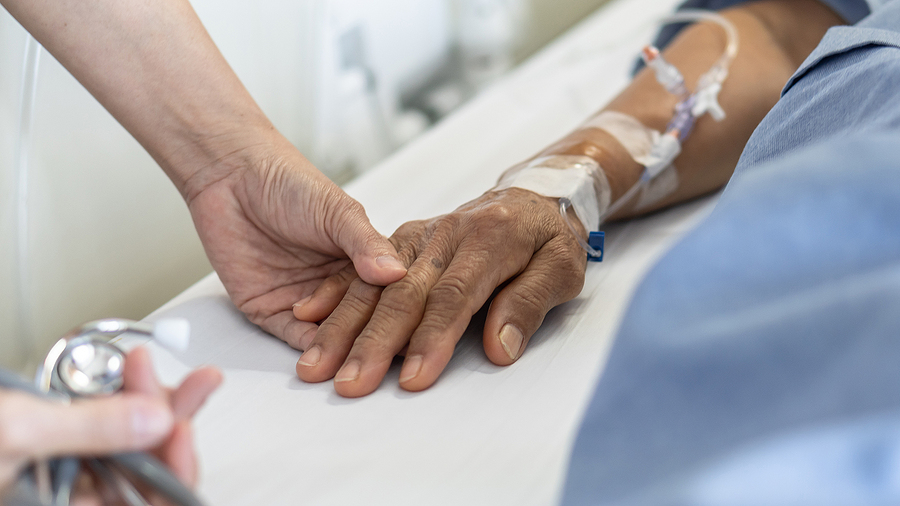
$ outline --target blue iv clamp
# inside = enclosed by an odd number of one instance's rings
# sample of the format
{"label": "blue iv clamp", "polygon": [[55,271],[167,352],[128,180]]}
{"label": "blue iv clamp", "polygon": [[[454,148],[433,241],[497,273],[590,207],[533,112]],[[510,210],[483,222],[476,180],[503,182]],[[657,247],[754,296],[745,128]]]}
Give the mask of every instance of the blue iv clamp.
{"label": "blue iv clamp", "polygon": [[601,231],[593,231],[589,233],[588,241],[588,245],[596,251],[599,252],[599,256],[587,255],[588,261],[597,262],[602,262],[603,260],[605,237],[605,232]]}
{"label": "blue iv clamp", "polygon": [[605,231],[595,231],[589,232],[588,241],[586,242],[581,238],[579,233],[569,220],[567,210],[571,203],[567,197],[562,197],[559,199],[560,207],[560,212],[565,222],[581,247],[586,251],[588,261],[598,262],[602,262],[604,254]]}

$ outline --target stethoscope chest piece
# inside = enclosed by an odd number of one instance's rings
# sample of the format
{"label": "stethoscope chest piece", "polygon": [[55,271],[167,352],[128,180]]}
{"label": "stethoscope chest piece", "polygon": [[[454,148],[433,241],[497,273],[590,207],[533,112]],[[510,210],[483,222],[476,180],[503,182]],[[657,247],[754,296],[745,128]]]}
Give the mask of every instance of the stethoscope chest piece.
{"label": "stethoscope chest piece", "polygon": [[66,352],[62,354],[55,371],[59,382],[55,387],[74,397],[100,396],[113,394],[123,387],[124,353],[105,336],[93,335],[88,335],[76,338],[68,343]]}

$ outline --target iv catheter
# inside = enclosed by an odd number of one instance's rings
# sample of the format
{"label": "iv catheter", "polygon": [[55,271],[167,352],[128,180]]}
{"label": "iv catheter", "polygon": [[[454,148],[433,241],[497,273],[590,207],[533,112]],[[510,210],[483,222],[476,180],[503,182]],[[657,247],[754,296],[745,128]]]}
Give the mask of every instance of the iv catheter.
{"label": "iv catheter", "polygon": [[[697,119],[708,113],[717,121],[724,119],[725,113],[717,99],[732,63],[738,53],[738,36],[734,25],[721,15],[709,11],[686,9],[661,19],[662,25],[694,21],[708,21],[719,25],[725,32],[727,39],[725,51],[709,70],[699,77],[696,91],[692,94],[688,90],[681,72],[661,55],[659,49],[651,45],[646,47],[641,54],[644,63],[653,71],[658,82],[671,94],[679,100],[664,133],[660,136],[650,151],[650,160],[644,164],[644,170],[638,180],[600,215],[599,225],[604,223],[666,169],[670,167],[681,151],[681,145],[692,131]],[[602,261],[603,255],[604,232],[590,231],[587,242],[583,240],[569,220],[567,212],[570,206],[568,199],[560,198],[560,212],[581,246],[587,252],[589,261]]]}
{"label": "iv catheter", "polygon": [[[113,394],[122,388],[125,353],[111,341],[120,334],[127,332],[150,336],[168,349],[186,350],[189,333],[188,321],[181,319],[166,319],[153,324],[119,319],[105,319],[88,323],[69,332],[54,344],[38,371],[34,386],[12,374],[0,372],[0,388],[9,388],[67,403],[71,397],[87,397]],[[148,504],[127,478],[132,477],[179,506],[202,506],[198,498],[167,469],[163,463],[146,453],[126,453],[90,459],[85,459],[84,463],[121,495],[127,505],[142,505]],[[56,459],[52,462],[36,462],[33,473],[27,471],[20,479],[17,487],[18,497],[6,498],[8,506],[23,504],[50,505],[66,505],[82,464],[79,459],[69,457]]]}

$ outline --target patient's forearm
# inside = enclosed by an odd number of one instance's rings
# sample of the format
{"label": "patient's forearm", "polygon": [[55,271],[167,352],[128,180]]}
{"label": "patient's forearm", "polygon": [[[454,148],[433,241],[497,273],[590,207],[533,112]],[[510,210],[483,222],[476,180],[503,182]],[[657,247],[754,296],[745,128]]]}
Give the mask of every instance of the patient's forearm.
{"label": "patient's forearm", "polygon": [[236,147],[258,143],[275,130],[225,61],[186,0],[0,0],[4,7],[49,50],[151,154],[185,195],[198,191],[185,187],[192,178],[195,187],[203,187],[196,175],[225,156],[232,155]]}
{"label": "patient's forearm", "polygon": [[[746,143],[754,129],[777,101],[784,84],[815,46],[829,27],[841,23],[841,18],[815,0],[767,0],[748,4],[721,12],[737,27],[741,45],[718,99],[728,117],[718,123],[708,115],[700,118],[675,162],[679,178],[678,188],[662,200],[640,211],[656,209],[713,191],[727,182]],[[537,155],[560,154],[587,155],[597,160],[606,173],[611,187],[613,201],[623,195],[637,180],[643,169],[609,133],[593,127],[574,132]],[[707,71],[723,52],[726,42],[724,31],[714,24],[705,22],[686,28],[664,52],[665,58],[680,69],[689,88],[693,88],[701,74]],[[664,131],[678,99],[664,90],[649,69],[643,69],[627,88],[604,109],[629,114],[649,128]],[[626,207],[613,217],[627,217],[633,212]]]}

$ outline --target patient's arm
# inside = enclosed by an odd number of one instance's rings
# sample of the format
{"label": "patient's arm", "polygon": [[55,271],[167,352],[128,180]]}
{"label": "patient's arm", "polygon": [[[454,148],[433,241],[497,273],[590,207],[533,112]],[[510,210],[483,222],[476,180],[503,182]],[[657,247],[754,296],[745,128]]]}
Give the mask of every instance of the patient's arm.
{"label": "patient's arm", "polygon": [[[296,305],[294,312],[299,319],[313,323],[325,318],[317,332],[308,332],[298,343],[306,351],[297,365],[298,376],[307,381],[323,381],[335,376],[335,390],[345,396],[364,396],[378,387],[394,356],[407,348],[399,384],[407,390],[422,390],[433,384],[450,359],[455,346],[471,317],[500,287],[489,309],[483,336],[485,351],[491,361],[502,366],[516,361],[549,309],[578,295],[584,281],[585,255],[559,214],[557,200],[514,188],[497,192],[491,191],[449,214],[427,221],[411,222],[398,229],[392,240],[409,267],[407,277],[383,289],[359,281],[351,267],[325,282],[311,298]],[[726,183],[750,134],[778,99],[782,86],[829,27],[841,23],[835,14],[814,0],[774,0],[751,3],[723,12],[737,27],[742,45],[719,99],[729,116],[720,124],[708,117],[701,118],[676,162],[681,183],[676,191],[654,207],[661,207],[713,191]],[[596,128],[574,132],[538,154],[575,154],[593,157],[607,173],[614,201],[636,181],[642,169],[612,136]],[[721,55],[726,39],[717,26],[701,23],[686,29],[666,50],[665,57],[680,68],[690,86]],[[634,116],[647,126],[663,131],[676,102],[645,69],[630,86],[605,108]],[[631,216],[634,212],[625,207],[617,217]]]}
{"label": "patient's arm", "polygon": [[[719,98],[728,116],[720,123],[707,116],[700,119],[675,164],[678,169],[680,183],[677,191],[644,212],[660,208],[714,191],[727,182],[752,132],[778,100],[783,85],[813,49],[830,26],[841,24],[841,19],[829,9],[815,0],[769,0],[749,3],[723,12],[739,31],[740,49]],[[541,152],[539,156],[550,154],[583,154],[596,158],[605,171],[612,187],[614,201],[637,180],[642,169],[609,134],[596,128],[574,132]],[[665,56],[683,72],[687,85],[691,87],[722,53],[726,38],[720,27],[710,23],[699,23],[687,30],[668,47]],[[651,72],[644,69],[629,86],[603,109],[627,113],[647,126],[663,132],[677,100],[660,86]],[[618,217],[633,215],[626,209]]]}

